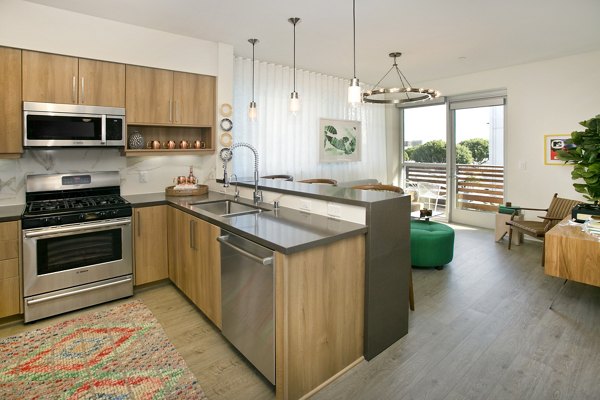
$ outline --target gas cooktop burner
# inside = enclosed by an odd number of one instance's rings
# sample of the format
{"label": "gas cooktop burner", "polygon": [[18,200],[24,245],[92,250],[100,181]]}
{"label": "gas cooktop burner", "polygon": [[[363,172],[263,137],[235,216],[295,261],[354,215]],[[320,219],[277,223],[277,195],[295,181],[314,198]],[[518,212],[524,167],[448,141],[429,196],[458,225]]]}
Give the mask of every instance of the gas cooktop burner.
{"label": "gas cooktop burner", "polygon": [[128,204],[124,199],[117,195],[104,195],[102,196],[75,198],[31,201],[31,202],[27,204],[27,212],[32,213],[48,212],[63,211],[89,209],[93,208],[114,206]]}
{"label": "gas cooktop burner", "polygon": [[22,216],[22,225],[23,229],[48,227],[58,225],[92,222],[96,220],[127,218],[132,215],[131,204],[120,196],[120,180],[118,172],[89,172],[91,173],[71,174],[31,175],[26,178],[26,206]]}

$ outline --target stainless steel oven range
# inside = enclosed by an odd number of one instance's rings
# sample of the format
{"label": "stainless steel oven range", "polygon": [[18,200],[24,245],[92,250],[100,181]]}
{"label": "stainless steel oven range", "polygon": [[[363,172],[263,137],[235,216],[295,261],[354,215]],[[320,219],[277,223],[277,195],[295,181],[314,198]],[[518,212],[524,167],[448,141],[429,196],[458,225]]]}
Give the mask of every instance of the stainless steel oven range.
{"label": "stainless steel oven range", "polygon": [[26,178],[26,205],[22,219],[24,319],[28,322],[69,311],[133,295],[131,229],[132,206],[120,196],[120,178],[118,172],[90,172],[92,173],[68,174],[31,175]]}

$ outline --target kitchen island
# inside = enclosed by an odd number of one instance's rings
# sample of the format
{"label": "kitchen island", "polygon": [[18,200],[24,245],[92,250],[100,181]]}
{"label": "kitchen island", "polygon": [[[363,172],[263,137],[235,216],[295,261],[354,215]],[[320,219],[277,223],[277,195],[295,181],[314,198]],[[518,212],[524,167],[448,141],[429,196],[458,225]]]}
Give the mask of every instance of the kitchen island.
{"label": "kitchen island", "polygon": [[[408,325],[408,270],[410,262],[408,231],[410,204],[409,196],[297,184],[283,185],[279,182],[261,182],[261,189],[284,194],[343,204],[357,205],[365,208],[366,226],[282,207],[276,211],[226,218],[211,215],[190,207],[191,203],[211,201],[233,197],[214,192],[198,197],[165,197],[163,193],[126,196],[135,208],[168,204],[171,209],[200,219],[218,228],[226,229],[276,251],[276,316],[278,336],[277,347],[277,380],[276,389],[278,398],[299,398],[342,373],[361,360],[360,354],[369,360],[407,333]],[[337,323],[344,325],[342,315],[347,315],[351,322],[349,331],[326,330]],[[336,337],[344,337],[337,345],[336,355],[322,352],[323,348],[334,348],[331,340]],[[272,205],[264,203],[260,206],[272,210]],[[307,320],[306,315],[319,319],[312,321]],[[295,345],[312,347],[302,350]],[[333,268],[322,268],[331,265],[338,265]],[[305,329],[318,329],[311,333]],[[357,347],[356,338],[362,343]],[[354,262],[359,258],[363,263]],[[358,300],[360,304],[351,303]]]}

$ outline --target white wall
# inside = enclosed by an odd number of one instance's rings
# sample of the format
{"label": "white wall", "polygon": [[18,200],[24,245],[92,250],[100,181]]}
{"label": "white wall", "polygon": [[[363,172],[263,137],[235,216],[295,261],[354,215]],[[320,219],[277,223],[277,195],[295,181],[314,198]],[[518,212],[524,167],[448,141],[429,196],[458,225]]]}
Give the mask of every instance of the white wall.
{"label": "white wall", "polygon": [[[578,55],[516,66],[457,77],[427,82],[421,82],[421,86],[437,88],[445,96],[502,88],[507,88],[507,98],[505,134],[505,167],[506,199],[517,205],[542,208],[548,206],[552,195],[557,192],[563,197],[584,200],[582,196],[574,191],[570,174],[572,168],[568,166],[552,166],[544,165],[544,134],[569,134],[573,131],[582,128],[578,123],[600,113],[600,97],[596,91],[600,86],[600,51]],[[398,132],[387,131],[390,134],[398,136]],[[396,150],[395,157],[400,157]],[[520,169],[520,164],[526,168]]]}
{"label": "white wall", "polygon": [[[231,45],[195,39],[93,17],[18,0],[0,0],[0,46],[6,46],[139,65],[217,76],[217,104],[232,103],[233,49]],[[122,194],[150,193],[162,191],[171,184],[174,176],[187,175],[189,166],[194,166],[195,175],[203,182],[214,180],[216,163],[214,154],[195,156],[123,157],[117,150],[86,149],[59,149],[55,150],[26,150],[22,158],[17,160],[0,160],[0,205],[24,203],[24,176],[28,174],[77,172],[107,170],[120,170]],[[147,171],[148,183],[139,183],[139,171]],[[214,136],[218,142],[218,131]]]}

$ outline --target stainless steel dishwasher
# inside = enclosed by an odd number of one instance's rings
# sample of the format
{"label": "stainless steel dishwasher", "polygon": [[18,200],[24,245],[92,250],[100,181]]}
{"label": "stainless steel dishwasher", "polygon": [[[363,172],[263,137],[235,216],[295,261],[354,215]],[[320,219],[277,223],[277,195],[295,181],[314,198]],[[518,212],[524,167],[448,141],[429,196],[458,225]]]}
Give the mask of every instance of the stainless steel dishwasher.
{"label": "stainless steel dishwasher", "polygon": [[222,290],[222,333],[271,383],[275,384],[274,272],[273,265],[273,251],[223,229],[217,240],[220,241]]}

